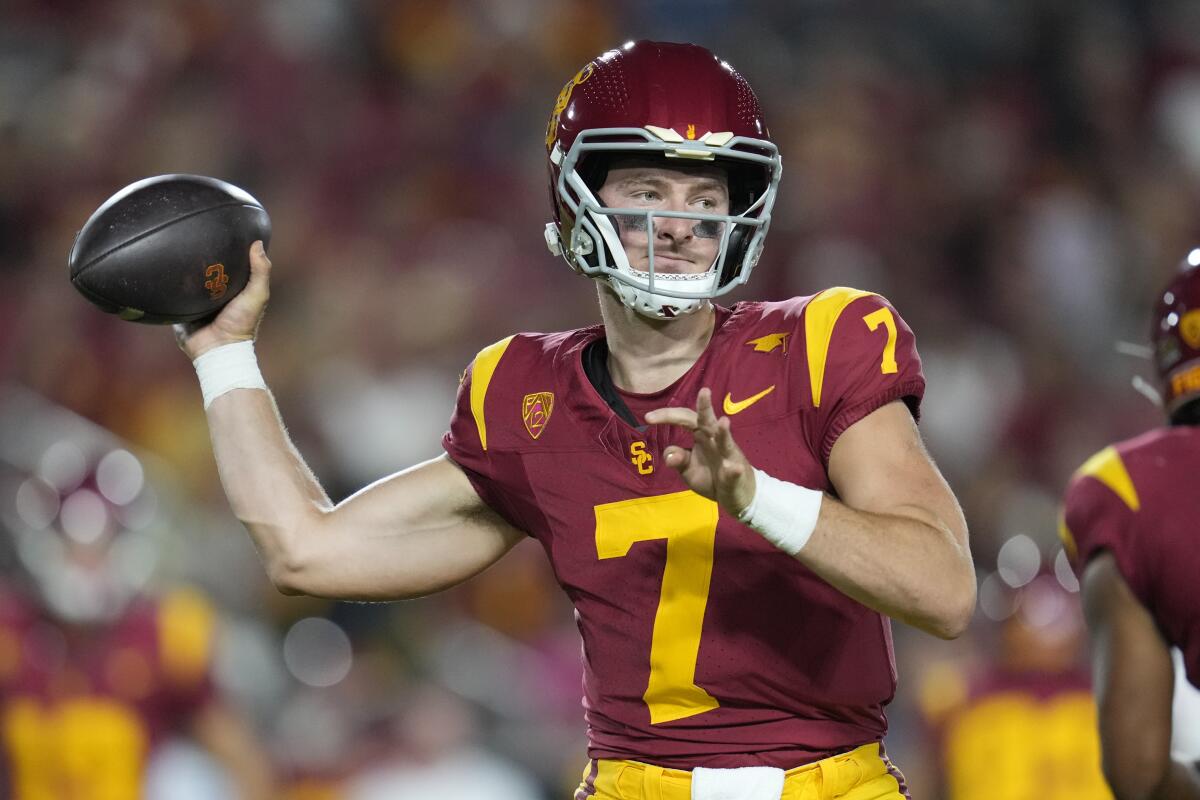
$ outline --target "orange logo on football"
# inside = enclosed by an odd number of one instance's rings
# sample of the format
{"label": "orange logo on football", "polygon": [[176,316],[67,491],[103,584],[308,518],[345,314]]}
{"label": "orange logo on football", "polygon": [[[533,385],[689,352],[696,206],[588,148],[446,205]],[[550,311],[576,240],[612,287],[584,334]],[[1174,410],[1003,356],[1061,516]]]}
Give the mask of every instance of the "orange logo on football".
{"label": "orange logo on football", "polygon": [[522,416],[526,427],[532,438],[537,439],[545,428],[552,413],[554,402],[553,392],[538,392],[525,395],[523,401]]}
{"label": "orange logo on football", "polygon": [[211,300],[219,300],[225,293],[229,282],[229,278],[222,263],[216,263],[206,267],[205,272],[206,280],[204,285],[209,292]]}

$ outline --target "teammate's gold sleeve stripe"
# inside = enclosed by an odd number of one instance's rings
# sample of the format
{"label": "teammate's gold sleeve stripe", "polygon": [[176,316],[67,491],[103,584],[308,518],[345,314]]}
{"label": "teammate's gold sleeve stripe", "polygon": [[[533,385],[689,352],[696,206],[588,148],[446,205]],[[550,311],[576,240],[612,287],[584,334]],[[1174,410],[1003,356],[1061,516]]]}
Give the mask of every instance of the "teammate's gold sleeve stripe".
{"label": "teammate's gold sleeve stripe", "polygon": [[208,602],[199,592],[189,589],[182,589],[171,592],[162,602],[158,614],[158,634],[160,645],[160,657],[164,671],[176,684],[189,685],[199,682],[209,669],[216,621],[214,611]]}
{"label": "teammate's gold sleeve stripe", "polygon": [[1095,478],[1112,490],[1130,509],[1136,512],[1140,509],[1140,501],[1136,490],[1121,457],[1114,447],[1109,446],[1088,459],[1076,472],[1076,477],[1090,476]]}
{"label": "teammate's gold sleeve stripe", "polygon": [[814,407],[819,407],[828,352],[834,327],[841,314],[849,304],[860,297],[869,296],[875,293],[844,287],[833,287],[818,294],[808,304],[805,311],[805,326],[807,357],[810,376],[810,382]]}
{"label": "teammate's gold sleeve stripe", "polygon": [[1060,513],[1058,521],[1058,534],[1061,542],[1068,556],[1072,561],[1076,559],[1078,554],[1078,549],[1074,537],[1067,524],[1064,513]]}
{"label": "teammate's gold sleeve stripe", "polygon": [[514,336],[509,336],[481,350],[475,358],[472,370],[470,395],[471,411],[477,426],[482,449],[487,451],[487,430],[484,409],[487,391],[497,366]]}

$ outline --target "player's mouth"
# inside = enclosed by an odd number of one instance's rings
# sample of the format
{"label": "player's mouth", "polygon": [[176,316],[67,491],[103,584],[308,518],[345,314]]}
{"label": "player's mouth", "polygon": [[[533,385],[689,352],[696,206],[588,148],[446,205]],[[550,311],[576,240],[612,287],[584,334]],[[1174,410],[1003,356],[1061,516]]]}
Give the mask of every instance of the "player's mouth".
{"label": "player's mouth", "polygon": [[[671,255],[663,254],[656,252],[654,256],[654,267],[656,272],[664,274],[686,274],[696,272],[697,263],[693,260]],[[648,257],[643,265],[643,271],[649,271],[649,260]]]}

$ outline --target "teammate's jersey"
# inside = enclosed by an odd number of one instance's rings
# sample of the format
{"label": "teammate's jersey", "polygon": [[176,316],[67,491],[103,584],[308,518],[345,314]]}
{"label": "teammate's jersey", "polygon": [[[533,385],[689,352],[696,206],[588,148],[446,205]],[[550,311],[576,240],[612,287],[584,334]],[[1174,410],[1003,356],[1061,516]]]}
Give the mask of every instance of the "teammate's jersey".
{"label": "teammate's jersey", "polygon": [[[675,427],[627,425],[603,400],[586,375],[581,354],[605,333],[600,326],[555,334],[519,334],[482,350],[465,376],[444,448],[465,470],[485,503],[542,543],[560,583],[573,601],[583,642],[584,702],[592,758],[634,759],[676,768],[761,764],[791,768],[882,738],[895,681],[890,621],[842,594],[685,485],[661,457],[669,443],[691,447],[691,434]],[[875,409],[902,398],[916,414],[925,385],[911,330],[880,296],[838,287],[804,299],[718,308],[713,338],[695,365],[664,394],[664,404],[694,407],[699,388],[711,387],[717,412],[731,417],[733,435],[752,463],[777,478],[828,491],[827,458],[840,433]]]}
{"label": "teammate's jersey", "polygon": [[937,718],[930,720],[936,738],[945,796],[949,800],[1027,800],[1032,797],[1041,800],[1107,800],[1112,797],[1100,767],[1100,741],[1095,722],[1096,710],[1087,672],[1074,669],[1062,672],[1012,671],[994,668],[970,681],[966,696],[949,708],[939,709]]}
{"label": "teammate's jersey", "polygon": [[1183,426],[1158,429],[1099,451],[1076,472],[1067,489],[1060,533],[1076,570],[1081,576],[1089,560],[1100,551],[1112,552],[1121,575],[1139,601],[1151,613],[1169,643],[1182,649],[1189,682],[1200,687],[1200,605],[1196,598],[1196,576],[1200,574],[1200,493],[1196,479],[1200,472],[1200,429]]}
{"label": "teammate's jersey", "polygon": [[190,592],[172,595],[161,601],[139,600],[116,622],[106,627],[74,628],[63,626],[21,593],[0,590],[0,796],[36,800],[71,798],[78,800],[135,800],[140,797],[147,758],[163,737],[211,699],[210,651],[213,616],[206,602]]}

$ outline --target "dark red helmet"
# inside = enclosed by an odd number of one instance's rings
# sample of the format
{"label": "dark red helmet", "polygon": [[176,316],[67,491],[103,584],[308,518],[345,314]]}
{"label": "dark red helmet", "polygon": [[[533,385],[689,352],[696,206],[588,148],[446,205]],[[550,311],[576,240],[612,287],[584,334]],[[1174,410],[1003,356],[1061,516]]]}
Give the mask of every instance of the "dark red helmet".
{"label": "dark red helmet", "polygon": [[1161,292],[1156,305],[1151,336],[1157,372],[1162,384],[1164,407],[1169,417],[1174,417],[1179,410],[1193,400],[1200,399],[1200,249],[1196,249],[1188,256],[1179,273]]}
{"label": "dark red helmet", "polygon": [[[697,45],[640,41],[606,52],[583,67],[560,91],[547,127],[546,141],[554,222],[546,226],[546,241],[553,254],[562,255],[573,268],[593,278],[607,278],[623,302],[646,315],[667,318],[689,311],[745,282],[761,252],[781,173],[781,158],[770,138],[757,97],[746,80],[731,65]],[[617,213],[601,205],[596,196],[614,154],[664,159],[665,164],[715,163],[725,167],[729,180],[730,214],[702,215],[722,226],[721,252],[708,272],[702,275],[655,279],[652,247],[648,273],[631,268],[611,218]],[[670,212],[643,212],[649,226],[655,217],[681,216]]]}

